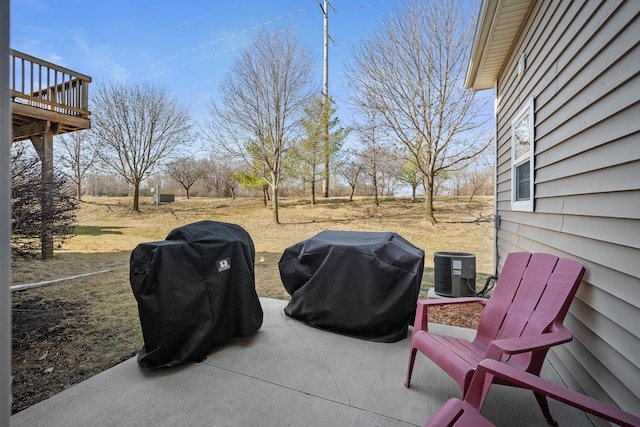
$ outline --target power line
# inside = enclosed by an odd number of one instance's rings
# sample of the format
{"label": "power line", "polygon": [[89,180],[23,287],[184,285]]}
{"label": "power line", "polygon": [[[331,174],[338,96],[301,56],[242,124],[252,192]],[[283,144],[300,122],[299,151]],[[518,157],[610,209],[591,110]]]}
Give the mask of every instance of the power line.
{"label": "power line", "polygon": [[[184,51],[135,70],[138,72],[152,68],[156,66],[188,55],[206,48],[235,38],[247,33],[302,13],[314,7],[318,4],[316,3],[281,16],[221,38]],[[134,80],[135,82],[142,81],[170,73],[175,71],[198,63],[233,51],[250,45],[254,41],[250,41],[217,51],[183,63],[170,67],[165,68]],[[371,7],[394,2],[396,0],[381,0],[363,5],[337,10],[331,6],[334,14],[353,12]],[[203,87],[221,81],[221,78],[202,83],[197,84],[178,90],[178,92],[183,92]],[[303,27],[311,23],[319,21],[322,17],[307,20],[287,28],[292,29]],[[354,40],[336,43],[332,38],[333,46],[343,46],[359,42],[364,39]],[[319,51],[316,49],[311,52]]]}
{"label": "power line", "polygon": [[335,14],[352,12],[355,11],[363,9],[388,3],[392,3],[396,1],[394,0],[383,0],[375,2],[366,4],[336,11],[334,10]]}
{"label": "power line", "polygon": [[287,14],[254,26],[240,31],[234,34],[226,36],[222,38],[208,42],[199,46],[184,51],[140,68],[133,72],[139,72],[173,60],[190,54],[206,48],[232,39],[274,23],[291,17],[301,13],[315,6],[314,4]]}
{"label": "power line", "polygon": [[[134,80],[135,81],[141,81],[146,80],[150,78],[155,77],[169,73],[174,71],[203,61],[232,51],[241,48],[251,45],[255,41],[251,39],[251,41],[215,52],[181,64],[174,66]],[[293,29],[305,26],[312,22],[320,20],[322,18],[314,18],[293,26],[288,27],[289,29]]]}

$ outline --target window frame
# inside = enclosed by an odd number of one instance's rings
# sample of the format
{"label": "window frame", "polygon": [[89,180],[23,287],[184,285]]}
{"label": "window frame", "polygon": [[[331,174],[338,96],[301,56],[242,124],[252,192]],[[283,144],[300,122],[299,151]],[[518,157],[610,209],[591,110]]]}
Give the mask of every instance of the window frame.
{"label": "window frame", "polygon": [[[511,206],[512,210],[533,212],[535,195],[534,193],[535,139],[535,129],[534,98],[531,96],[511,122]],[[517,177],[517,168],[529,162],[529,199],[516,199],[518,183]],[[516,129],[520,126],[524,119],[528,119],[529,151],[517,157],[518,140],[516,134]]]}

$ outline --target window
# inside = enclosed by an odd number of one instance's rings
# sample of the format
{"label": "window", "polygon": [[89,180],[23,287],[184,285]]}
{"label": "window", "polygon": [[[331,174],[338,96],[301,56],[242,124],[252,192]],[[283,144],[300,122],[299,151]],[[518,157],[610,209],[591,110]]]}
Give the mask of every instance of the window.
{"label": "window", "polygon": [[511,150],[512,170],[512,201],[511,206],[513,210],[533,211],[534,189],[534,101],[531,97],[524,107],[511,123],[511,134],[512,146]]}

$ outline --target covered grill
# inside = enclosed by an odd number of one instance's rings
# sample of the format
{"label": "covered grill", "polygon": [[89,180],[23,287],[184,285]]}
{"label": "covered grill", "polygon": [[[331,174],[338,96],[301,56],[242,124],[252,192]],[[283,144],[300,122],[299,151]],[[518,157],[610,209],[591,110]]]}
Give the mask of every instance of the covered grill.
{"label": "covered grill", "polygon": [[248,233],[238,225],[211,221],[202,221],[178,228],[169,233],[165,241],[139,244],[132,253],[130,261],[130,283],[137,302],[144,341],[144,346],[138,355],[138,363],[145,369],[174,366],[191,361],[202,361],[213,347],[229,342],[235,338],[253,335],[262,326],[263,314],[255,288],[254,260],[255,252],[253,242]]}
{"label": "covered grill", "polygon": [[414,315],[424,267],[424,251],[416,247],[397,234],[389,232],[356,232],[327,230],[286,249],[279,262],[281,279],[291,299],[285,310],[286,314],[313,326],[372,341],[387,342],[399,341],[407,336],[408,326]]}

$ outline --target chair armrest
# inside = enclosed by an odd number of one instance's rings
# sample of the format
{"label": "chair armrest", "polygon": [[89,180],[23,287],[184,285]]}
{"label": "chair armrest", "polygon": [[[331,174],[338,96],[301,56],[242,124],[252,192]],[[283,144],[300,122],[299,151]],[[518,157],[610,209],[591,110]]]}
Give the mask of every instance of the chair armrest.
{"label": "chair armrest", "polygon": [[489,299],[477,297],[460,297],[461,298],[426,299],[418,300],[416,313],[412,335],[419,331],[428,331],[428,308],[431,306],[437,306],[457,304],[463,304],[478,303],[484,306]]}
{"label": "chair armrest", "polygon": [[434,306],[439,305],[464,304],[473,303],[479,303],[486,306],[488,299],[479,297],[460,297],[456,298],[428,299],[417,300],[418,305]]}
{"label": "chair armrest", "polygon": [[556,326],[555,330],[535,336],[528,336],[494,340],[489,345],[485,358],[499,361],[502,354],[515,354],[544,349],[571,341],[573,337],[570,331],[561,326],[559,327]]}
{"label": "chair armrest", "polygon": [[487,374],[503,379],[513,384],[550,397],[561,402],[620,425],[633,427],[640,425],[640,417],[628,413],[620,409],[554,383],[550,382],[532,374],[518,369],[506,363],[493,360],[485,359],[479,363],[465,400],[480,411],[482,402],[478,400],[479,395],[478,390],[482,390],[482,384]]}

